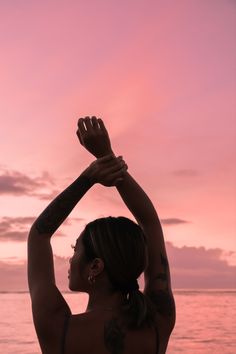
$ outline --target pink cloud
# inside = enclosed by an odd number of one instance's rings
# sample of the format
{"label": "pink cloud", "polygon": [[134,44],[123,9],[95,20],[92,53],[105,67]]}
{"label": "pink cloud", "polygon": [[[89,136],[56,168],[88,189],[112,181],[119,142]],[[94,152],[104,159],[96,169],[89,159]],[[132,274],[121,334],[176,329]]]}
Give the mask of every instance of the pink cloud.
{"label": "pink cloud", "polygon": [[30,177],[25,174],[18,171],[14,171],[4,170],[0,176],[0,194],[4,195],[25,196],[25,195],[32,196],[37,196],[41,199],[49,199],[57,193],[55,190],[49,194],[37,192],[39,190],[50,187],[55,184],[52,178],[48,172],[44,171],[40,177]]}
{"label": "pink cloud", "polygon": [[[172,286],[173,289],[182,288],[201,289],[214,288],[212,289],[229,288],[236,289],[236,266],[230,266],[226,261],[222,259],[224,252],[222,249],[206,249],[203,247],[175,247],[171,242],[166,242],[166,247],[170,265]],[[9,259],[10,262],[4,261],[6,262],[0,261],[0,272],[1,276],[0,291],[17,291],[28,290],[26,276],[26,262],[25,260],[17,264],[16,260],[13,264]],[[57,287],[62,291],[68,291],[68,281],[67,277],[69,265],[69,257],[62,257],[54,254],[54,262]],[[144,284],[143,273],[139,279],[140,287],[143,288]]]}
{"label": "pink cloud", "polygon": [[172,286],[178,288],[236,288],[236,266],[230,266],[223,258],[225,253],[221,248],[211,249],[207,249],[204,247],[189,247],[185,246],[181,247],[176,247],[170,242],[166,242],[170,263],[172,279]]}
{"label": "pink cloud", "polygon": [[[0,241],[3,242],[25,242],[27,239],[30,228],[37,216],[33,217],[29,216],[31,217],[2,217],[0,220]],[[64,225],[70,225],[71,221],[73,220],[77,221],[81,221],[84,219],[82,218],[68,218],[64,221]],[[56,231],[56,236],[60,237],[65,236],[60,230]]]}
{"label": "pink cloud", "polygon": [[185,224],[190,222],[182,219],[176,218],[168,218],[166,219],[160,219],[161,224],[165,225],[169,225],[170,226],[172,225]]}

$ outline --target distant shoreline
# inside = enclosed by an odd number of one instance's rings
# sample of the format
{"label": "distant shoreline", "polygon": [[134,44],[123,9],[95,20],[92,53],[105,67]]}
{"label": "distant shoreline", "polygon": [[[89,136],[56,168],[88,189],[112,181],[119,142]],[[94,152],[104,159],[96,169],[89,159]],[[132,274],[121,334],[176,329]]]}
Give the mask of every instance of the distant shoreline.
{"label": "distant shoreline", "polygon": [[[200,288],[195,289],[187,288],[175,288],[177,289],[172,289],[173,291],[173,293],[190,292],[194,293],[209,292],[233,292],[231,293],[236,292],[236,288],[208,288],[210,289]],[[29,291],[23,291],[25,290],[19,291],[9,291],[5,290],[7,291],[0,291],[0,294],[29,294]],[[63,290],[58,289],[60,290],[62,294],[70,294],[75,295],[80,294],[84,294],[86,293],[79,292],[75,292]],[[142,289],[141,289],[142,291],[144,290]]]}

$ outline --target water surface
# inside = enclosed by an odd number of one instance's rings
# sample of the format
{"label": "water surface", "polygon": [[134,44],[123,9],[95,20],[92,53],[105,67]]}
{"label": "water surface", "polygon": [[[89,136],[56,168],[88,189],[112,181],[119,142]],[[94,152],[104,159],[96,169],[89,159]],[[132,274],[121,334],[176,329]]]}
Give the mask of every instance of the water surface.
{"label": "water surface", "polygon": [[[236,354],[236,291],[230,290],[174,290],[174,295],[176,303],[177,318],[175,327],[170,340],[167,354],[175,354],[179,353],[188,354]],[[0,293],[0,353],[9,354],[41,354],[33,324],[32,318],[30,297],[28,293]],[[84,312],[88,299],[88,295],[80,293],[71,293],[62,293],[71,308],[72,314]]]}

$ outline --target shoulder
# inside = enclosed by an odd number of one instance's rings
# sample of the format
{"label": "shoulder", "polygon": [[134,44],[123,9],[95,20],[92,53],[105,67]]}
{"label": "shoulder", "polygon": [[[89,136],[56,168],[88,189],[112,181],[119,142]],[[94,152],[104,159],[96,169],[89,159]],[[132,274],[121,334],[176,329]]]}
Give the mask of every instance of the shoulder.
{"label": "shoulder", "polygon": [[[82,351],[85,336],[88,332],[89,326],[89,322],[91,326],[91,322],[86,314],[79,314],[75,315],[69,314],[62,316],[59,314],[58,316],[54,315],[53,319],[50,319],[50,324],[51,328],[50,337],[46,332],[48,327],[47,323],[45,327],[45,332],[37,333],[38,338],[42,353],[47,354],[59,353],[63,351],[70,353],[73,348],[73,345],[75,342],[79,343],[79,347]],[[72,344],[72,346],[70,349],[70,344]]]}

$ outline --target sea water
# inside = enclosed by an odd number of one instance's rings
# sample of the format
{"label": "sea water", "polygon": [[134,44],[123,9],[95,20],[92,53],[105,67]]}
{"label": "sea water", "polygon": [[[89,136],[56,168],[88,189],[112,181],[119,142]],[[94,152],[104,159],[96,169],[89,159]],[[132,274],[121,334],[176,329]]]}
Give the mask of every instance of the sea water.
{"label": "sea water", "polygon": [[[175,354],[179,353],[186,354],[236,354],[236,290],[178,290],[173,291],[176,304],[176,324],[171,336],[168,347],[167,354]],[[0,354],[39,354],[41,353],[32,319],[31,304],[29,293],[0,293]],[[63,296],[69,305],[73,314],[85,312],[89,295],[81,293],[73,293],[63,292]]]}

